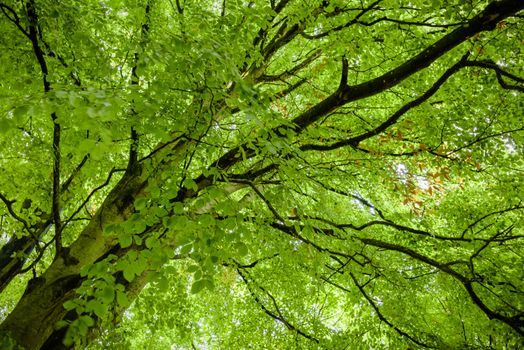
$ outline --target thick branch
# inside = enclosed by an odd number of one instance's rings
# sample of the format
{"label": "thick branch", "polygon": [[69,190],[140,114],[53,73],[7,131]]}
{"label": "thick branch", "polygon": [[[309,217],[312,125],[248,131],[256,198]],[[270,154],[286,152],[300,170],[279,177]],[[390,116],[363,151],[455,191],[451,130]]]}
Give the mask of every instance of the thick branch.
{"label": "thick branch", "polygon": [[414,100],[403,106],[381,124],[373,129],[355,137],[340,141],[327,145],[322,145],[310,144],[301,146],[301,150],[319,150],[323,151],[336,149],[345,146],[349,145],[356,148],[362,141],[377,135],[396,123],[405,113],[421,104],[435,94],[444,83],[455,73],[461,68],[464,67],[469,53],[462,57],[462,59],[450,68],[423,94]]}
{"label": "thick branch", "polygon": [[337,108],[347,103],[375,95],[393,87],[412,75],[427,67],[436,60],[472,36],[482,31],[493,30],[498,22],[507,17],[515,14],[524,8],[524,2],[517,0],[504,0],[491,3],[486,9],[466,23],[445,36],[396,68],[378,77],[354,86],[347,86],[338,90],[324,100],[293,120],[296,125],[295,130],[300,131],[318,120],[323,116]]}

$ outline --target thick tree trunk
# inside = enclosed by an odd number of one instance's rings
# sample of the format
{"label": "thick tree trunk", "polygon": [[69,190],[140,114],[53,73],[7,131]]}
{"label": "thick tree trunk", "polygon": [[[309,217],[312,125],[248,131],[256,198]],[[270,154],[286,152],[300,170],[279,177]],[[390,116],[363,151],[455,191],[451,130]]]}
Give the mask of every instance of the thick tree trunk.
{"label": "thick tree trunk", "polygon": [[0,335],[7,335],[20,346],[26,349],[40,349],[52,333],[57,322],[65,316],[66,311],[62,306],[64,302],[74,297],[75,290],[81,283],[80,271],[82,267],[93,263],[102,257],[117,244],[114,237],[108,237],[103,234],[103,228],[109,224],[123,222],[134,210],[134,199],[141,194],[146,184],[138,171],[128,171],[111,192],[100,209],[73,244],[64,250],[63,254],[52,263],[43,275],[30,281],[24,294],[15,308],[0,326]]}

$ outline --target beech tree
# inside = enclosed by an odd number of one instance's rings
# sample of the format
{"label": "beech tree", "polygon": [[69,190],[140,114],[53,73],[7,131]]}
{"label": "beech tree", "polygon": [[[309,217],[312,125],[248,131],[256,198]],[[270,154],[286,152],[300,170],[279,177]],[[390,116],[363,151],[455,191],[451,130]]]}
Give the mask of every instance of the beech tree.
{"label": "beech tree", "polygon": [[524,185],[524,27],[523,0],[251,0],[103,0],[97,1],[1,0],[0,223],[0,343],[3,349],[117,348],[130,349],[284,349],[517,348],[524,345]]}

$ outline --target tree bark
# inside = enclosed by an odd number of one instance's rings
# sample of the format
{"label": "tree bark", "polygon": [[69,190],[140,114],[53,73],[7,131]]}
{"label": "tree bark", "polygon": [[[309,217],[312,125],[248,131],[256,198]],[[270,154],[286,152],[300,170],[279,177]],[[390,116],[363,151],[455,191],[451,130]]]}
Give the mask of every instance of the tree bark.
{"label": "tree bark", "polygon": [[42,276],[30,280],[24,294],[15,308],[0,326],[0,334],[9,336],[17,345],[27,349],[40,349],[49,336],[53,333],[56,323],[64,317],[66,312],[62,305],[66,301],[74,297],[76,288],[81,284],[80,271],[82,267],[95,262],[111,250],[117,243],[115,238],[103,234],[103,230],[107,225],[121,222],[127,219],[134,210],[134,199],[141,194],[147,183],[141,175],[141,171],[128,171],[110,193],[99,210],[74,243],[66,249],[54,261]]}

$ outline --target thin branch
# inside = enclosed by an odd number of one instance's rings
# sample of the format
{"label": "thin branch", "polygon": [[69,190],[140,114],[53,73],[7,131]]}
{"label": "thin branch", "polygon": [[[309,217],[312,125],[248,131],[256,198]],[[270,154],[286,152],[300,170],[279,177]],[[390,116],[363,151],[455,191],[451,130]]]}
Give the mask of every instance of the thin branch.
{"label": "thin branch", "polygon": [[221,10],[221,17],[225,17],[226,13],[226,0],[223,0]]}
{"label": "thin branch", "polygon": [[250,285],[253,282],[249,282],[247,277],[241,270],[240,268],[236,268],[238,274],[239,274],[251,295],[252,295],[255,301],[267,315],[285,325],[287,329],[295,332],[305,338],[318,344],[320,341],[316,338],[304,332],[297,328],[293,325],[281,314],[276,301],[273,296],[260,286],[257,287],[265,292],[272,301],[278,315],[268,309],[252,289]]}
{"label": "thin branch", "polygon": [[494,62],[490,60],[484,60],[480,61],[468,61],[465,66],[473,67],[477,67],[489,69],[499,73],[501,75],[506,77],[519,83],[524,84],[524,78],[519,77],[506,71]]}
{"label": "thin branch", "polygon": [[307,78],[303,78],[299,80],[299,81],[292,85],[282,90],[274,95],[270,100],[272,102],[281,98],[289,94],[307,82]]}
{"label": "thin branch", "polygon": [[[22,27],[20,23],[20,19],[18,15],[12,8],[7,5],[3,3],[0,3],[0,7],[5,16],[28,38],[31,39],[30,34]],[[8,11],[11,15],[11,16],[7,13]]]}
{"label": "thin branch", "polygon": [[463,283],[468,283],[469,279],[450,268],[448,264],[443,264],[429,257],[423,255],[411,249],[398,244],[394,244],[375,239],[367,238],[362,238],[356,237],[356,239],[367,245],[368,245],[392,251],[396,251],[402,253],[411,257],[416,260],[429,265],[435,267],[458,280]]}
{"label": "thin branch", "polygon": [[138,164],[138,154],[139,136],[134,127],[131,127],[131,142],[129,152],[129,157],[127,167],[127,172],[132,172],[137,164]]}
{"label": "thin branch", "polygon": [[364,8],[350,21],[342,25],[333,28],[325,32],[313,35],[310,35],[305,33],[301,33],[301,35],[308,39],[319,39],[328,35],[332,33],[332,32],[336,32],[348,27],[359,22],[358,20],[368,12],[375,8],[382,0],[377,0],[369,5],[368,7]]}
{"label": "thin branch", "polygon": [[176,4],[177,10],[180,15],[183,15],[184,9],[181,5],[180,2],[180,0],[176,0]]}
{"label": "thin branch", "polygon": [[89,201],[94,194],[101,189],[108,185],[114,173],[119,172],[124,172],[127,170],[125,169],[119,169],[113,168],[108,175],[104,183],[93,189],[82,203],[81,205],[77,207],[77,208],[66,221],[64,224],[64,229],[73,219],[84,207]]}
{"label": "thin branch", "polygon": [[[277,14],[281,13],[290,1],[291,0],[281,0],[277,5],[273,7],[274,6],[272,6],[274,10]],[[273,5],[273,3],[271,4]]]}
{"label": "thin branch", "polygon": [[12,204],[16,202],[16,200],[8,200],[1,192],[0,194],[0,199],[3,201],[7,208],[9,213],[15,220],[19,221],[23,225],[25,230],[36,240],[37,239],[34,234],[34,232],[30,230],[29,226],[26,220],[17,215],[14,211],[12,207]]}
{"label": "thin branch", "polygon": [[66,181],[62,184],[61,189],[61,193],[63,193],[68,190],[69,187],[73,180],[78,174],[86,163],[89,158],[89,154],[88,154],[83,157],[81,161],[74,170]]}
{"label": "thin branch", "polygon": [[49,242],[45,243],[43,247],[40,250],[38,254],[35,259],[31,262],[31,264],[24,268],[19,271],[18,274],[22,274],[27,272],[34,268],[39,261],[40,261],[48,247],[55,241],[54,236]]}
{"label": "thin branch", "polygon": [[343,89],[346,85],[347,87],[348,79],[348,61],[346,57],[342,57],[342,71],[341,78],[339,86],[339,89]]}
{"label": "thin branch", "polygon": [[276,75],[262,75],[257,81],[265,81],[263,82],[283,80],[291,76],[296,74],[296,73],[309,65],[321,56],[323,50],[317,49],[305,59],[301,62],[292,68],[281,73]]}
{"label": "thin branch", "polygon": [[57,121],[56,113],[52,112],[53,126],[53,183],[52,206],[52,211],[53,221],[55,228],[55,240],[56,256],[60,255],[62,249],[61,232],[62,231],[61,226],[62,225],[60,215],[60,195],[61,191],[60,184],[60,173],[61,153],[60,149],[61,129],[60,125]]}
{"label": "thin branch", "polygon": [[380,22],[390,22],[402,25],[413,26],[419,26],[433,28],[448,28],[460,26],[465,24],[467,22],[461,22],[442,24],[438,24],[428,23],[426,22],[432,18],[429,18],[421,22],[413,21],[400,20],[386,17],[382,17],[377,19],[370,22],[364,22],[358,21],[357,23],[364,26],[372,26]]}
{"label": "thin branch", "polygon": [[382,211],[370,202],[360,196],[352,194],[348,192],[337,189],[323,182],[317,180],[311,177],[309,177],[310,179],[325,189],[329,191],[343,196],[350,197],[356,200],[363,205],[376,212],[379,216],[381,218],[386,221],[390,221],[385,218],[385,217]]}
{"label": "thin branch", "polygon": [[368,302],[372,307],[376,313],[378,318],[392,328],[399,334],[407,338],[416,344],[423,347],[428,348],[432,348],[432,347],[414,338],[394,325],[383,315],[378,307],[373,300],[369,297],[365,291],[363,286],[358,283],[358,281],[351,271],[350,275],[353,281],[361,293]]}
{"label": "thin branch", "polygon": [[496,319],[505,323],[515,330],[519,335],[524,335],[524,320],[521,314],[517,314],[513,316],[509,317],[500,314],[488,308],[475,292],[472,285],[473,281],[460,274],[449,267],[449,264],[443,264],[433,259],[423,255],[409,248],[403,246],[369,238],[356,238],[365,244],[384,249],[399,252],[409,256],[416,260],[434,267],[458,280],[464,287],[470,296],[471,300],[484,312],[489,319]]}
{"label": "thin branch", "polygon": [[253,190],[261,200],[265,203],[268,208],[279,221],[284,222],[284,220],[272,205],[267,199],[253,183],[249,181],[247,183]]}
{"label": "thin branch", "polygon": [[520,203],[518,205],[501,210],[493,212],[487,214],[482,216],[466,227],[463,231],[461,235],[461,238],[463,238],[468,230],[472,230],[472,228],[482,221],[486,219],[491,216],[499,214],[500,215],[510,211],[524,209],[524,206],[521,206]]}

